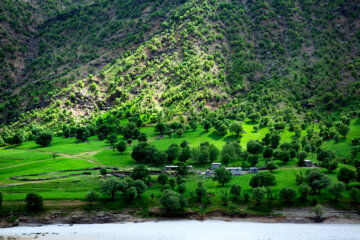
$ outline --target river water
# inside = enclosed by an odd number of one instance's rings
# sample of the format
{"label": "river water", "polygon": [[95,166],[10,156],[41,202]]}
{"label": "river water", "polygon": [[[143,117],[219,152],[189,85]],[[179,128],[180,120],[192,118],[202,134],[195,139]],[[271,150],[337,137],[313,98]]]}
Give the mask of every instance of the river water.
{"label": "river water", "polygon": [[16,239],[66,240],[152,240],[313,240],[360,240],[360,225],[354,224],[300,224],[276,223],[231,222],[216,220],[199,221],[185,220],[183,221],[164,221],[156,222],[130,223],[94,224],[64,225],[48,225],[35,227],[23,226],[11,228],[0,229],[0,239],[6,239],[10,236],[19,237]]}

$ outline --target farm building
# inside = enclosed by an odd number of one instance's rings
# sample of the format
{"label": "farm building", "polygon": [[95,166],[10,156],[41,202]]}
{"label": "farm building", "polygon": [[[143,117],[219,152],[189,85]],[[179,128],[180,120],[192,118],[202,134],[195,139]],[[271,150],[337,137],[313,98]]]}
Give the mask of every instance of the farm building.
{"label": "farm building", "polygon": [[251,167],[249,170],[250,175],[251,174],[258,173],[258,168],[256,167]]}
{"label": "farm building", "polygon": [[[178,167],[179,166],[173,165],[167,165],[169,166],[165,166],[165,171],[176,171]],[[193,166],[191,165],[187,165],[188,170],[192,170],[193,168]]]}
{"label": "farm building", "polygon": [[312,167],[312,161],[310,160],[305,160],[304,162],[304,166],[307,167]]}
{"label": "farm building", "polygon": [[211,163],[211,170],[213,170],[221,167],[221,163],[217,163],[213,162],[215,163]]}
{"label": "farm building", "polygon": [[227,167],[226,169],[230,171],[231,172],[233,176],[241,176],[243,175],[242,168],[240,167]]}

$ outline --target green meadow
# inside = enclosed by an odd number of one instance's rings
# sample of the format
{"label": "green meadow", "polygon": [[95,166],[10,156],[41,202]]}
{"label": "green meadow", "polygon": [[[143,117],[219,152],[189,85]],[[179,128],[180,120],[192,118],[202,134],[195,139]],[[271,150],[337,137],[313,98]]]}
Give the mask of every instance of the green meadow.
{"label": "green meadow", "polygon": [[[74,138],[54,137],[50,147],[41,147],[32,141],[26,142],[19,146],[8,146],[0,148],[0,191],[3,195],[5,201],[23,201],[28,192],[37,192],[46,200],[60,200],[56,203],[61,206],[61,200],[85,200],[86,194],[92,190],[99,192],[99,181],[103,178],[98,171],[89,171],[91,175],[83,175],[40,181],[35,180],[27,181],[14,180],[9,178],[16,176],[35,174],[43,174],[43,175],[27,177],[31,179],[53,177],[58,177],[74,173],[81,173],[82,171],[65,172],[57,173],[59,171],[101,167],[116,167],[120,169],[130,169],[139,165],[131,157],[132,148],[138,143],[135,139],[123,154],[113,150],[107,140],[99,141],[96,136],[89,138],[87,142],[80,143]],[[213,129],[206,133],[200,126],[194,131],[188,130],[180,137],[174,134],[170,137],[166,135],[160,136],[154,132],[154,126],[148,126],[141,128],[141,132],[147,133],[148,143],[154,145],[160,150],[166,150],[170,144],[179,144],[185,140],[189,142],[191,148],[198,147],[200,143],[207,142],[216,145],[220,150],[228,141],[239,140],[243,151],[246,150],[246,143],[252,139],[261,140],[269,130],[265,128],[254,132],[252,124],[244,123],[245,134],[237,138],[231,135],[221,136]],[[184,178],[186,182],[186,189],[185,196],[189,198],[200,180],[208,191],[214,193],[212,208],[221,207],[221,193],[230,189],[231,184],[238,184],[242,186],[242,192],[251,192],[252,188],[248,185],[253,174],[233,177],[231,181],[223,187],[213,180],[212,176],[206,176],[199,173],[209,168],[211,164],[204,164],[200,165],[193,162],[188,162],[194,166],[193,172]],[[283,187],[298,188],[294,176],[302,172],[304,176],[307,169],[298,167],[296,157],[285,164],[279,160],[275,160],[279,167],[274,173],[277,183],[272,189],[277,196]],[[322,148],[335,150],[338,156],[350,157],[351,145],[351,139],[360,135],[360,125],[353,122],[348,136],[336,143],[332,140],[322,144]],[[132,204],[137,207],[140,203],[143,207],[157,206],[158,198],[161,194],[161,187],[156,181],[157,175],[152,175],[153,183],[137,202]],[[331,202],[332,196],[324,190],[322,195],[310,196],[310,200],[316,197],[318,201]],[[294,132],[284,130],[280,133],[281,143],[291,141]],[[111,207],[124,207],[128,204],[119,196],[117,201],[111,204],[105,201],[104,206]],[[326,169],[321,169],[336,183],[338,169],[329,174]],[[308,158],[317,163],[316,154],[309,154]],[[257,167],[264,167],[265,159],[261,157]],[[233,162],[228,166],[240,166],[241,162]],[[147,166],[161,171],[164,167]],[[349,197],[347,191],[344,196],[344,201],[348,201]],[[197,209],[199,205],[190,203],[190,207]],[[155,194],[155,199],[150,201],[151,194]],[[350,186],[354,186],[359,183],[351,183]],[[57,153],[56,158],[53,158],[53,153]],[[302,131],[302,136],[306,134],[306,131]],[[123,136],[117,136],[122,141]],[[339,167],[344,165],[339,163]],[[105,199],[106,195],[101,197]]]}

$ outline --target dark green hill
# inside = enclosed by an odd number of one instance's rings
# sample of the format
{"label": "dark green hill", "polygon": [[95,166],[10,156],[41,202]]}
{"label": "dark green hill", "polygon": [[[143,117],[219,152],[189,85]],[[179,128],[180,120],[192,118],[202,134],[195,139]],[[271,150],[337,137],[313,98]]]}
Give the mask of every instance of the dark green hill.
{"label": "dark green hill", "polygon": [[[313,1],[309,0],[237,1],[196,0],[182,1],[121,1],[109,0],[87,1],[69,1],[51,5],[41,2],[31,5],[19,0],[1,5],[1,16],[8,14],[11,8],[20,15],[19,21],[26,44],[13,42],[17,49],[11,52],[2,42],[4,67],[0,108],[2,121],[18,121],[27,124],[35,120],[54,127],[65,119],[72,121],[92,119],[112,109],[111,113],[126,112],[157,113],[162,110],[162,116],[169,120],[180,113],[190,117],[216,110],[232,119],[242,112],[248,115],[262,110],[271,114],[287,116],[289,112],[299,118],[326,118],[330,113],[349,112],[358,110],[360,90],[360,3],[356,1]],[[7,28],[8,21],[2,17],[3,35],[16,30],[16,23]],[[23,63],[21,67],[11,67],[22,55]],[[34,17],[24,18],[28,12],[42,17],[37,21]]]}

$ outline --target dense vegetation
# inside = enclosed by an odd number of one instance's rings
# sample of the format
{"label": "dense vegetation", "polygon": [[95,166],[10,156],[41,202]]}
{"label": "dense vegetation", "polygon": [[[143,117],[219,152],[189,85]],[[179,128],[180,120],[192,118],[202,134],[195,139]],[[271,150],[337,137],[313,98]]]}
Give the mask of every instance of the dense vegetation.
{"label": "dense vegetation", "polygon": [[[332,203],[350,206],[359,201],[360,152],[360,31],[359,26],[360,6],[357,1],[278,0],[266,1],[171,0],[161,1],[124,0],[10,1],[0,2],[0,63],[1,67],[0,118],[0,181],[4,187],[0,190],[5,201],[24,200],[26,195],[28,209],[42,209],[44,199],[87,199],[90,203],[105,204],[110,199],[121,207],[131,203],[135,207],[149,208],[160,205],[169,211],[184,211],[187,207],[204,212],[210,207],[214,209],[222,207],[234,211],[244,202],[251,209],[269,211],[274,205]],[[244,171],[255,166],[261,170],[256,175],[232,176],[228,170],[221,168],[215,171],[213,176],[207,177],[188,169],[190,163],[195,170],[206,171],[212,162],[221,162],[224,167],[242,167]],[[166,164],[177,165],[177,170],[169,174],[160,173]],[[317,165],[309,170],[305,170],[305,160],[310,160]],[[18,181],[39,181],[17,186]],[[266,208],[259,207],[266,200]]]}

